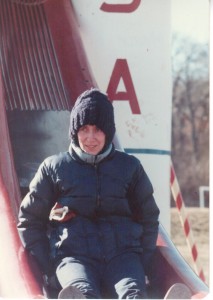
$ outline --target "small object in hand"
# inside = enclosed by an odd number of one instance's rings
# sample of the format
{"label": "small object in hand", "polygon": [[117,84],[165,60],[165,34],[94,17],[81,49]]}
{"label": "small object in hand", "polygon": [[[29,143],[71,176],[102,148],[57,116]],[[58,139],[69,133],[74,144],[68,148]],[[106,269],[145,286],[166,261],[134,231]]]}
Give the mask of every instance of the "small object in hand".
{"label": "small object in hand", "polygon": [[49,220],[59,221],[60,222],[64,222],[69,220],[76,216],[77,215],[66,206],[61,206],[57,201],[56,203],[52,209],[51,209],[49,217]]}

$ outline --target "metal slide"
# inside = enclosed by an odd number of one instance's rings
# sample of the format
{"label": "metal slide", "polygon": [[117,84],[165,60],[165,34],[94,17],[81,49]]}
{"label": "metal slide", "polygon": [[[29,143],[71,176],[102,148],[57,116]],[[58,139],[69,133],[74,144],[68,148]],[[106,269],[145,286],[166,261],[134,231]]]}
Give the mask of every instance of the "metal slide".
{"label": "metal slide", "polygon": [[[71,1],[65,0],[50,0],[44,1],[40,0],[0,0],[0,58],[1,62],[0,77],[0,241],[0,264],[1,268],[0,277],[0,297],[9,298],[54,298],[50,291],[46,291],[42,284],[41,275],[35,263],[24,250],[20,242],[16,228],[18,208],[22,197],[17,170],[14,150],[8,123],[10,112],[22,113],[28,111],[38,112],[52,110],[71,110],[75,98],[86,89],[97,85],[90,70],[78,31],[78,27],[76,23]],[[150,298],[163,298],[168,288],[173,284],[177,282],[185,283],[190,289],[195,297],[200,298],[209,292],[208,287],[194,272],[184,260],[175,247],[163,227],[160,225],[156,256],[153,262],[153,270],[150,270],[150,284],[149,288]],[[117,136],[115,142],[119,148]]]}

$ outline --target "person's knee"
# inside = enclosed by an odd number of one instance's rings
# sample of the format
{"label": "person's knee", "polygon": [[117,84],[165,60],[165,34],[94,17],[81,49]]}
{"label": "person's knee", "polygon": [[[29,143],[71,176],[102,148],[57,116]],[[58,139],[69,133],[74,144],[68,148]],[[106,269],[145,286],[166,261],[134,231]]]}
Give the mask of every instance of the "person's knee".
{"label": "person's knee", "polygon": [[121,280],[115,285],[115,289],[119,299],[143,299],[147,298],[147,296],[145,284],[134,279],[129,278],[125,278]]}
{"label": "person's knee", "polygon": [[96,274],[95,269],[89,262],[85,260],[83,261],[76,258],[70,257],[66,258],[64,258],[58,266],[56,272],[58,280],[62,287],[63,288],[64,288],[70,285],[75,287],[79,289],[83,295],[87,298],[101,298],[100,295],[99,279]]}

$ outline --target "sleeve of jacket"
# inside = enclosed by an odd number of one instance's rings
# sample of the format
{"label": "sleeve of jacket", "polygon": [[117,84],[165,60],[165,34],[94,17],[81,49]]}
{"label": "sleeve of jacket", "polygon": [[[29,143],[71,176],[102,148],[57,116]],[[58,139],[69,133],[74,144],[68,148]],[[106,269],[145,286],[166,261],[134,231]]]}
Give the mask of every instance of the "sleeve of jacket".
{"label": "sleeve of jacket", "polygon": [[158,220],[160,211],[157,205],[153,196],[153,188],[151,183],[145,171],[142,166],[139,162],[135,172],[131,187],[129,196],[131,209],[136,220],[143,225],[143,235],[142,239],[143,247],[143,261],[144,267],[146,272],[148,272],[150,262],[156,248],[156,243],[158,234],[158,230],[159,222]]}
{"label": "sleeve of jacket", "polygon": [[42,271],[46,274],[50,273],[51,267],[49,255],[49,242],[47,234],[47,227],[49,220],[49,213],[53,203],[54,203],[55,191],[55,186],[51,177],[47,169],[48,169],[45,162],[45,160],[40,166],[35,176],[30,184],[29,193],[25,197],[22,202],[20,206],[19,215],[19,221],[17,226],[20,238],[24,247],[34,256],[40,267]]}

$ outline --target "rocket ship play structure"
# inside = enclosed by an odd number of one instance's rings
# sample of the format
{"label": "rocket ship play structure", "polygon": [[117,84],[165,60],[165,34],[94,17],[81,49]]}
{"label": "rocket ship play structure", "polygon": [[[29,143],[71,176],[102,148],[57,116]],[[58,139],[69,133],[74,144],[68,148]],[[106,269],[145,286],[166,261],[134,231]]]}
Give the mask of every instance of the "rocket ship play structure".
{"label": "rocket ship play structure", "polygon": [[175,283],[184,283],[190,290],[194,298],[201,298],[208,294],[209,290],[202,277],[194,272],[177,250],[169,237],[170,225],[170,187],[171,99],[170,30],[170,0],[119,0],[114,1],[94,0],[0,0],[0,215],[0,267],[0,298],[55,298],[43,285],[42,277],[35,263],[22,247],[16,228],[19,205],[38,166],[45,157],[68,148],[68,135],[69,113],[77,96],[86,89],[97,87],[108,94],[114,105],[117,131],[114,141],[116,147],[136,156],[141,160],[153,183],[156,200],[161,211],[161,216],[156,256],[153,263],[156,275],[149,281],[149,288],[157,299],[163,298],[167,290]]}

